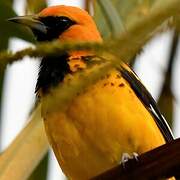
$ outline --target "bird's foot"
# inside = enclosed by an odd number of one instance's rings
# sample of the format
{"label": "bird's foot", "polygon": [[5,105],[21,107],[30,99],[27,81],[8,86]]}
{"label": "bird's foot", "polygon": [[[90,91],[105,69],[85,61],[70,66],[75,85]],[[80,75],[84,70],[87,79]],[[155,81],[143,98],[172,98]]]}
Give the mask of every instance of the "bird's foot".
{"label": "bird's foot", "polygon": [[126,167],[126,162],[127,164],[128,160],[133,159],[137,162],[139,161],[138,158],[139,155],[135,152],[133,152],[132,155],[130,155],[127,153],[123,153],[121,160],[121,163],[124,169],[126,170],[127,168]]}

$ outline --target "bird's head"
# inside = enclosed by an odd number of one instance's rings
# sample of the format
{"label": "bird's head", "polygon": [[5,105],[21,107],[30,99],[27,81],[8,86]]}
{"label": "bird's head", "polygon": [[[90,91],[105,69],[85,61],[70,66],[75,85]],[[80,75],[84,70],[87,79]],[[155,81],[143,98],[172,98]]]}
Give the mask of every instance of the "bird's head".
{"label": "bird's head", "polygon": [[46,8],[39,13],[35,15],[20,16],[9,19],[11,21],[25,25],[29,27],[32,31],[38,41],[51,41],[57,39],[61,41],[69,41],[74,42],[80,41],[80,42],[84,41],[101,42],[102,40],[100,35],[94,22],[92,18],[86,11],[76,7],[67,6],[61,5],[57,5],[59,6],[54,6]]}
{"label": "bird's head", "polygon": [[[86,11],[76,7],[66,6],[60,5],[58,6],[54,6],[46,8],[36,15],[21,16],[8,19],[11,21],[28,26],[32,31],[38,41],[48,41],[59,40],[62,42],[101,42],[102,40],[100,35],[94,22],[92,18]],[[55,56],[51,56],[43,57],[40,65],[39,74],[36,87],[36,92],[41,93],[39,92],[47,93],[50,87],[58,85],[62,81],[63,81],[65,76],[69,73],[76,72],[77,70],[86,68],[86,63],[83,59],[83,57],[92,56],[92,52],[82,51],[73,51],[69,52],[65,52],[63,56],[62,54]]]}

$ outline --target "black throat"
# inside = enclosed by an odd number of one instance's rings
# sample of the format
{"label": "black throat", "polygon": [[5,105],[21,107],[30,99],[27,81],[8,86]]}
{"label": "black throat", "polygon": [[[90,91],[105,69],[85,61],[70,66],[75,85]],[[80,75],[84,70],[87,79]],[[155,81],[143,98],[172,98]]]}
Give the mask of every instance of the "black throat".
{"label": "black throat", "polygon": [[42,58],[41,64],[40,64],[38,77],[35,92],[36,92],[41,89],[41,91],[43,94],[47,94],[50,88],[53,87],[57,86],[64,78],[66,74],[71,73],[70,68],[67,62],[68,62],[68,54],[64,54],[64,55],[53,57],[51,56]]}
{"label": "black throat", "polygon": [[[66,74],[71,72],[68,63],[68,53],[63,54],[65,55],[55,56],[51,56],[43,57],[40,65],[38,77],[35,92],[38,92],[40,89],[43,94],[49,93],[48,92],[51,87],[54,87],[60,83],[64,78]],[[32,29],[33,32],[38,41],[51,41],[58,38],[62,33],[72,26],[76,24],[76,22],[64,16],[49,16],[45,17],[39,17],[39,21],[46,27],[47,32],[45,33],[40,31],[36,29]]]}

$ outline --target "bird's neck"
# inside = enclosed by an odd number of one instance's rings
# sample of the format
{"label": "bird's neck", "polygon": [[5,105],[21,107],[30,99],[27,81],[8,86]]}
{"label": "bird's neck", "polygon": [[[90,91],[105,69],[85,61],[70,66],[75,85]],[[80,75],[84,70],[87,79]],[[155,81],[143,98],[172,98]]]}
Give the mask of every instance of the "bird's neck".
{"label": "bird's neck", "polygon": [[93,56],[94,54],[90,52],[86,51],[72,51],[74,52],[69,52],[68,64],[70,68],[71,71],[74,72],[78,71],[78,70],[86,68],[86,57]]}
{"label": "bird's neck", "polygon": [[36,90],[35,90],[37,94],[46,94],[49,92],[50,88],[57,86],[59,83],[63,81],[65,76],[70,73],[73,73],[79,70],[86,68],[86,63],[87,57],[91,56],[94,54],[83,51],[74,51],[72,52],[66,53],[62,55],[51,57],[53,56],[49,56],[43,57],[40,65],[38,77],[36,86]]}

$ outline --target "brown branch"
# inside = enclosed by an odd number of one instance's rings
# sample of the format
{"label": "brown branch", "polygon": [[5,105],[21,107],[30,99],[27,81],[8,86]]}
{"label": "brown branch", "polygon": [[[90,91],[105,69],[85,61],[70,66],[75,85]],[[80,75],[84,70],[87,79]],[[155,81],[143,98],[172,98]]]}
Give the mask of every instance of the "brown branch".
{"label": "brown branch", "polygon": [[180,138],[178,139],[170,142],[153,150],[147,152],[139,156],[137,161],[134,159],[130,159],[125,165],[125,170],[122,165],[122,164],[119,165],[110,170],[109,170],[94,178],[91,180],[112,180],[110,179],[117,180],[139,179],[147,179],[168,178],[176,175],[180,175],[180,150],[179,152],[180,146]]}
{"label": "brown branch", "polygon": [[92,3],[91,0],[84,0],[84,9],[90,13],[90,3]]}

